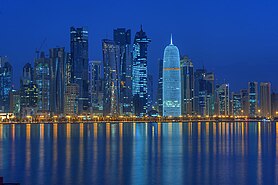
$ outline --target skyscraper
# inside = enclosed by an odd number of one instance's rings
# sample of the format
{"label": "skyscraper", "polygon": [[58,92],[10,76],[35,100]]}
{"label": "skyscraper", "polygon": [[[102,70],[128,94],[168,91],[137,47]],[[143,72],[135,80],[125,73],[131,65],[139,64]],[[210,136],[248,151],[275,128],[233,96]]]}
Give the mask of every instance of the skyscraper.
{"label": "skyscraper", "polygon": [[44,53],[42,52],[41,51],[40,58],[35,59],[34,76],[35,82],[37,86],[38,90],[38,111],[41,112],[50,112],[50,66],[49,59],[45,57]]}
{"label": "skyscraper", "polygon": [[265,83],[261,82],[260,85],[260,111],[259,115],[262,116],[267,117],[271,116],[271,84],[269,82]]}
{"label": "skyscraper", "polygon": [[148,101],[147,78],[148,74],[147,65],[148,67],[147,60],[147,52],[148,46],[151,41],[143,30],[141,25],[141,27],[140,31],[136,33],[134,40],[133,49],[133,62],[132,77],[133,75],[132,82],[132,92],[133,98],[134,112],[136,116],[142,116],[146,115],[148,106]]}
{"label": "skyscraper", "polygon": [[1,68],[0,66],[0,110],[1,110],[5,112],[9,112],[10,110],[10,93],[12,89],[13,70],[13,69],[10,63],[6,61],[5,62]]}
{"label": "skyscraper", "polygon": [[186,56],[181,59],[181,85],[182,107],[182,114],[185,115],[189,114],[189,115],[193,114],[194,96],[194,73],[193,64],[191,60]]}
{"label": "skyscraper", "polygon": [[229,84],[221,84],[216,86],[216,108],[217,112],[215,112],[219,115],[221,115],[228,116],[230,114],[230,110],[229,89]]}
{"label": "skyscraper", "polygon": [[78,113],[78,100],[79,88],[78,84],[70,83],[72,84],[68,84],[66,87],[64,99],[64,114],[67,115],[71,116],[79,114]]}
{"label": "skyscraper", "polygon": [[34,116],[37,112],[38,92],[38,90],[36,85],[34,82],[34,72],[33,68],[30,63],[28,63],[24,65],[23,70],[23,75],[20,82],[20,111],[21,117],[32,116]]}
{"label": "skyscraper", "polygon": [[204,116],[207,115],[213,115],[215,111],[215,97],[214,88],[215,90],[214,79],[215,81],[214,73],[210,72],[209,74],[204,68],[202,69],[197,69],[194,74],[194,104],[193,109],[196,114]]}
{"label": "skyscraper", "polygon": [[171,116],[176,117],[181,116],[181,84],[180,63],[180,57],[178,48],[174,45],[173,46],[172,38],[171,36],[171,40],[170,45],[167,46],[164,51],[163,73],[163,116]]}
{"label": "skyscraper", "polygon": [[153,99],[153,76],[150,74],[148,74],[147,85],[148,83],[148,111],[151,111],[153,106],[153,102],[154,104]]}
{"label": "skyscraper", "polygon": [[49,58],[50,62],[50,72],[51,76],[50,81],[50,109],[53,115],[54,114],[62,114],[64,109],[64,103],[65,83],[65,79],[66,75],[65,71],[66,61],[66,54],[64,50],[64,48],[52,48],[49,50],[50,54]]}
{"label": "skyscraper", "polygon": [[241,104],[242,108],[241,113],[242,116],[246,116],[249,115],[249,104],[248,95],[248,91],[247,89],[243,89],[240,91],[241,97]]}
{"label": "skyscraper", "polygon": [[90,102],[93,114],[101,114],[103,110],[103,85],[101,75],[101,61],[89,61],[89,94]]}
{"label": "skyscraper", "polygon": [[102,42],[103,59],[104,69],[104,91],[103,110],[103,114],[106,116],[117,116],[119,113],[120,107],[119,109],[119,104],[120,84],[118,74],[120,57],[119,59],[119,46],[115,44],[115,42],[111,40],[105,39]]}
{"label": "skyscraper", "polygon": [[119,64],[118,75],[120,84],[119,97],[120,114],[123,115],[132,115],[133,111],[132,98],[132,66],[131,45],[131,33],[130,29],[126,30],[125,28],[119,28],[114,30],[114,40],[115,44],[119,46]]}
{"label": "skyscraper", "polygon": [[235,116],[239,116],[243,113],[241,113],[242,107],[242,103],[241,94],[239,93],[232,93],[232,114]]}
{"label": "skyscraper", "polygon": [[248,112],[250,117],[255,117],[257,115],[258,97],[258,83],[256,82],[249,82],[248,85]]}
{"label": "skyscraper", "polygon": [[161,117],[163,114],[163,61],[164,60],[160,59],[158,61],[158,67],[159,71],[158,78],[157,95],[157,100],[158,112]]}
{"label": "skyscraper", "polygon": [[272,117],[274,117],[278,118],[278,93],[272,93],[271,96],[271,103]]}
{"label": "skyscraper", "polygon": [[88,36],[88,32],[84,27],[78,28],[71,27],[70,30],[70,39],[71,43],[70,46],[71,52],[70,50],[71,56],[71,83],[75,83],[78,84],[79,88],[79,94],[78,109],[79,113],[85,112],[88,111],[89,106],[88,89]]}

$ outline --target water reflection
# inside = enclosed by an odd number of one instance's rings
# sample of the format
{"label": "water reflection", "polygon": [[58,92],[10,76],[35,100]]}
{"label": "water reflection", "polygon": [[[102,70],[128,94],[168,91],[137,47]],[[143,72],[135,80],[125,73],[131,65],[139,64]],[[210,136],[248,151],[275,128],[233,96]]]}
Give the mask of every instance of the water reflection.
{"label": "water reflection", "polygon": [[17,181],[23,184],[145,184],[278,184],[278,131],[278,123],[267,123],[263,122],[253,123],[235,122],[231,123],[221,122],[217,123],[213,122],[180,123],[109,123],[51,124],[47,125],[41,124],[35,125],[31,124],[5,125],[0,124],[0,174],[4,176],[7,181]]}

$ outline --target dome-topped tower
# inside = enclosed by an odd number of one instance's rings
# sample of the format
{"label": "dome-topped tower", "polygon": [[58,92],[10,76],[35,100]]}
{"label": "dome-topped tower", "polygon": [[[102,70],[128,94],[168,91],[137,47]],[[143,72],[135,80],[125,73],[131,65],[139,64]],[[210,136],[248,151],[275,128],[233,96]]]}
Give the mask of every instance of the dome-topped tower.
{"label": "dome-topped tower", "polygon": [[164,51],[163,72],[163,116],[170,116],[177,117],[181,115],[181,85],[180,64],[180,56],[178,48],[173,44],[172,36],[171,34],[170,44],[166,47]]}

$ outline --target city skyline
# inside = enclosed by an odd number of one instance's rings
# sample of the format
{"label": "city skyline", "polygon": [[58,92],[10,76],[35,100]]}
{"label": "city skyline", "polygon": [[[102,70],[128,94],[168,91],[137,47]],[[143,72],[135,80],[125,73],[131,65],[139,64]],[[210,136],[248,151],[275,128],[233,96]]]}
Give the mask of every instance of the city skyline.
{"label": "city skyline", "polygon": [[[278,4],[274,1],[262,2],[257,0],[252,2],[252,6],[245,2],[234,1],[217,3],[178,1],[174,3],[160,2],[160,11],[155,11],[158,15],[152,16],[155,2],[141,2],[149,5],[144,9],[145,15],[139,16],[132,14],[132,7],[130,3],[122,1],[124,11],[120,12],[111,20],[107,19],[108,15],[103,15],[104,22],[97,20],[102,9],[107,8],[103,2],[94,3],[84,0],[77,5],[72,1],[67,2],[67,7],[59,11],[59,16],[38,13],[42,9],[56,10],[63,2],[57,2],[55,7],[43,2],[32,3],[28,1],[22,2],[17,0],[12,2],[2,1],[0,5],[0,19],[6,27],[0,31],[0,39],[3,44],[0,47],[1,55],[9,56],[10,60],[16,71],[20,70],[26,62],[33,62],[36,48],[46,51],[57,46],[64,47],[69,52],[68,39],[68,27],[87,25],[90,33],[89,60],[101,60],[101,39],[106,38],[113,38],[112,30],[117,27],[124,27],[132,30],[132,38],[141,23],[152,39],[152,43],[149,48],[149,58],[151,69],[157,69],[157,59],[163,57],[163,48],[167,43],[170,32],[175,35],[176,44],[179,48],[182,55],[188,55],[192,60],[195,67],[205,66],[209,71],[214,71],[219,83],[230,82],[232,90],[237,91],[244,87],[248,81],[271,81],[273,90],[277,90],[277,81],[274,70],[277,66],[277,55],[275,50],[278,46],[277,27],[273,22]],[[81,16],[76,17],[71,13],[72,9]],[[154,79],[157,79],[158,71],[153,70]],[[107,1],[112,5],[119,6],[114,1]],[[167,16],[162,13],[165,9],[170,12]],[[258,10],[263,10],[265,14],[257,14]],[[178,11],[183,11],[184,16],[179,16]],[[125,19],[126,15],[131,15],[130,19]],[[19,76],[15,75],[16,83]],[[221,17],[215,16],[221,12]],[[30,24],[24,24],[26,19]],[[165,21],[167,21],[167,26],[165,29]],[[13,29],[19,27],[25,29]],[[18,8],[13,9],[14,5]],[[259,67],[263,64],[264,68]]]}

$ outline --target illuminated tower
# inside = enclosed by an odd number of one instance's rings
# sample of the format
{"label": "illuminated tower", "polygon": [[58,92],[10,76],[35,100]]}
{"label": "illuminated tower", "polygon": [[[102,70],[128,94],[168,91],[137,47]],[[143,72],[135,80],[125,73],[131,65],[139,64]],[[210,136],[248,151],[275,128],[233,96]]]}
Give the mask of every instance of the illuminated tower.
{"label": "illuminated tower", "polygon": [[133,75],[132,84],[132,91],[133,99],[134,111],[135,115],[139,116],[143,116],[146,115],[148,106],[148,101],[147,78],[148,74],[147,69],[147,50],[148,46],[151,41],[147,36],[145,32],[142,29],[142,25],[140,31],[136,33],[134,41],[133,50],[133,67],[132,71],[133,71],[132,77]]}
{"label": "illuminated tower", "polygon": [[163,73],[163,116],[170,116],[177,117],[181,115],[181,84],[180,63],[180,58],[179,51],[177,47],[173,45],[172,40],[172,36],[171,39],[170,45],[167,46],[164,51]]}

